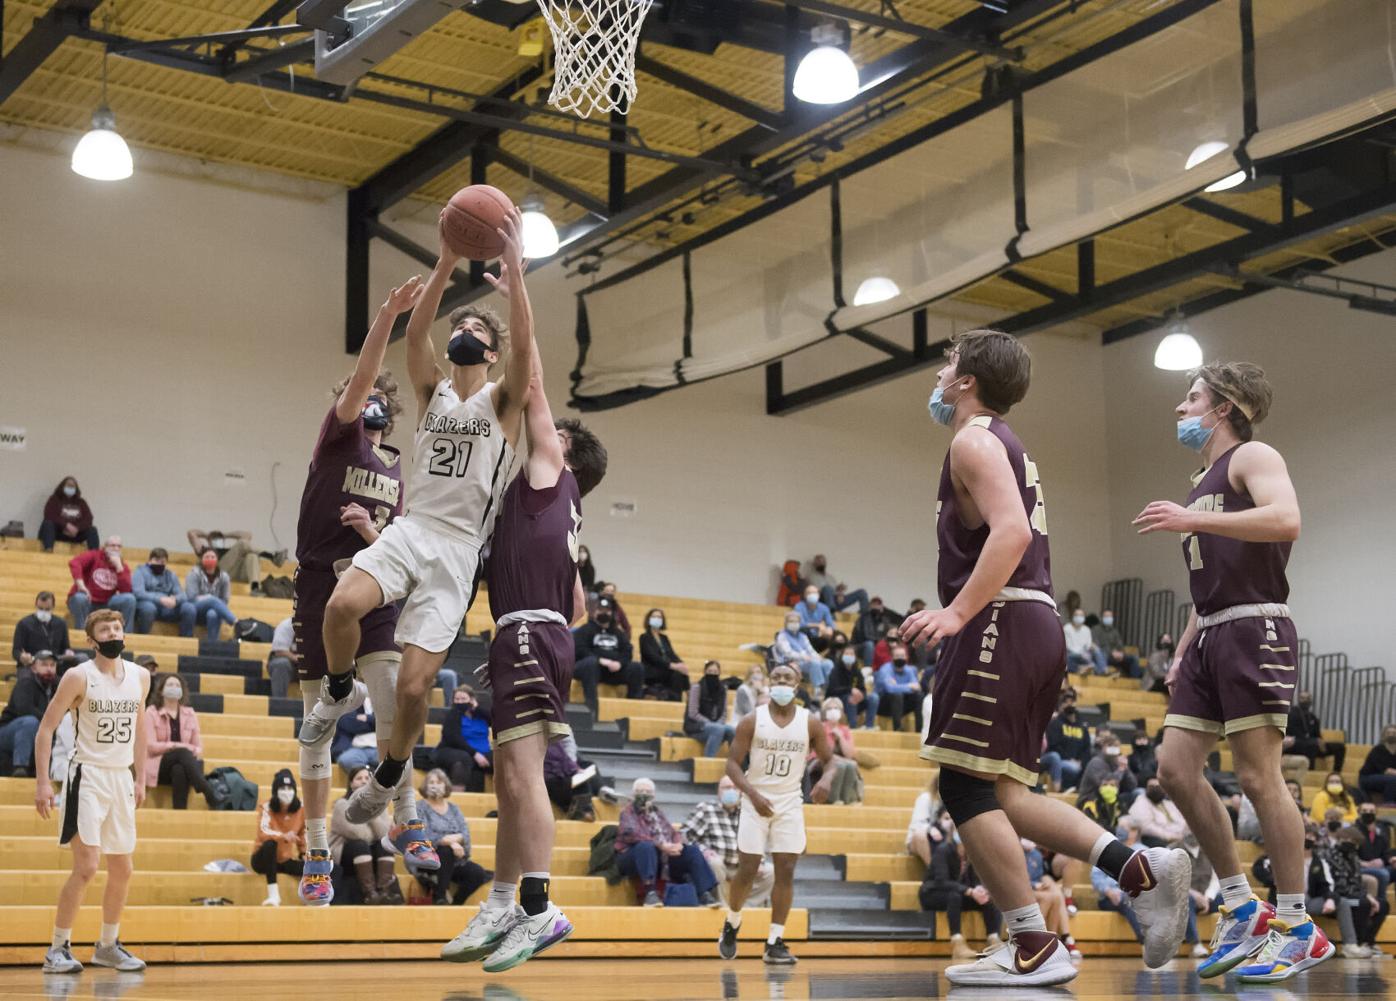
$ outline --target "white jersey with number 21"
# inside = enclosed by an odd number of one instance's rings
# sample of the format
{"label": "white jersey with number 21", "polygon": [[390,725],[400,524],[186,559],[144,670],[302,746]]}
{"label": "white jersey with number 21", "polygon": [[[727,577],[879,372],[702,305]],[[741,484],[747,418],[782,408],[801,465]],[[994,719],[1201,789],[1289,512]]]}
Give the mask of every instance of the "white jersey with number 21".
{"label": "white jersey with number 21", "polygon": [[494,382],[486,382],[482,389],[463,401],[456,395],[449,377],[437,383],[414,439],[413,466],[406,494],[406,516],[446,534],[482,544],[489,538],[514,451],[508,445],[493,403]]}
{"label": "white jersey with number 21", "polygon": [[747,778],[750,785],[767,798],[778,813],[802,806],[802,781],[810,748],[809,731],[809,710],[803,707],[797,708],[792,720],[784,727],[778,725],[771,716],[770,705],[758,707],[755,714],[755,725],[749,756]]}

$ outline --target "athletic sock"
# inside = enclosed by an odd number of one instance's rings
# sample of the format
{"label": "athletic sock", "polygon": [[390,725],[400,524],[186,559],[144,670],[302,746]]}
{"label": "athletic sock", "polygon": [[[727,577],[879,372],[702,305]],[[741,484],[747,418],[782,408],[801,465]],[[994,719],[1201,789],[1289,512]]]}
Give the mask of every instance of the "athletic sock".
{"label": "athletic sock", "polygon": [[742,921],[742,915],[740,911],[735,911],[728,909],[726,913],[726,922],[734,929],[740,928]]}
{"label": "athletic sock", "polygon": [[515,902],[515,898],[518,887],[517,883],[509,883],[494,881],[491,891],[485,902],[484,906],[493,909],[501,909],[512,908]]}
{"label": "athletic sock", "polygon": [[280,904],[280,896],[278,884],[274,883],[267,884],[267,899]]}
{"label": "athletic sock", "polygon": [[1091,865],[1104,871],[1118,882],[1126,865],[1134,855],[1134,850],[1125,845],[1110,832],[1103,832],[1092,849],[1089,861]]}
{"label": "athletic sock", "polygon": [[[1246,877],[1242,872],[1219,880],[1224,905],[1229,908],[1235,908],[1244,904],[1252,897],[1252,891]],[[1301,914],[1303,910],[1303,894],[1284,896],[1294,896],[1298,898]]]}
{"label": "athletic sock", "polygon": [[306,819],[305,826],[308,850],[318,850],[328,852],[327,827],[327,821],[323,818]]}
{"label": "athletic sock", "polygon": [[768,944],[774,944],[778,939],[783,938],[784,924],[771,923],[767,941]]}
{"label": "athletic sock", "polygon": [[112,924],[102,923],[98,944],[101,946],[112,946],[117,940],[119,932],[119,922]]}
{"label": "athletic sock", "polygon": [[1035,902],[1017,909],[1001,912],[1010,937],[1015,936],[1021,932],[1034,931],[1046,931],[1045,921],[1039,905]]}
{"label": "athletic sock", "polygon": [[55,949],[61,948],[69,944],[71,940],[71,928],[60,928],[55,925],[51,942],[51,947]]}
{"label": "athletic sock", "polygon": [[[416,806],[415,792],[409,780],[401,783],[397,788],[392,802],[394,821],[395,825],[403,825],[418,820],[418,814]],[[410,772],[404,771],[404,779],[410,779]]]}
{"label": "athletic sock", "polygon": [[354,678],[352,670],[341,674],[327,673],[327,685],[328,693],[332,699],[337,700],[343,699],[352,692]]}
{"label": "athletic sock", "polygon": [[392,789],[397,786],[404,772],[407,761],[403,759],[396,759],[387,754],[375,770],[374,777],[380,786],[386,789]]}
{"label": "athletic sock", "polygon": [[1276,916],[1287,925],[1292,928],[1308,920],[1306,912],[1305,899],[1302,893],[1294,894],[1277,894],[1276,911]]}
{"label": "athletic sock", "polygon": [[547,910],[549,903],[550,873],[545,872],[524,872],[520,885],[521,904],[529,916],[537,916]]}

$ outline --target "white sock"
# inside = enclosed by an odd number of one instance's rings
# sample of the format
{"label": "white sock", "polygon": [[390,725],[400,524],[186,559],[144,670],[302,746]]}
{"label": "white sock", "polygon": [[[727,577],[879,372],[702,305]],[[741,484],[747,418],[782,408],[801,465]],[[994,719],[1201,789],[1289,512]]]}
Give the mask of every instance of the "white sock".
{"label": "white sock", "polygon": [[1303,893],[1295,894],[1277,894],[1276,910],[1278,918],[1291,927],[1304,923],[1307,919],[1305,900]]}
{"label": "white sock", "polygon": [[305,826],[308,850],[318,850],[328,852],[327,823],[326,818],[306,819]]}
{"label": "white sock", "polygon": [[784,928],[784,924],[771,923],[767,941],[768,944],[773,944],[779,939],[783,937]]}
{"label": "white sock", "polygon": [[1003,917],[1010,937],[1026,931],[1046,931],[1045,922],[1039,904],[1033,903],[1020,908],[1003,912]]}
{"label": "white sock", "polygon": [[726,921],[732,928],[736,929],[740,928],[742,921],[742,915],[740,911],[734,911],[729,908],[726,912]]}
{"label": "white sock", "polygon": [[119,929],[119,922],[112,924],[102,923],[98,944],[102,946],[109,946],[115,943],[118,937]]}
{"label": "white sock", "polygon": [[71,939],[71,928],[59,928],[55,926],[51,943],[51,947],[55,949],[61,948],[70,943]]}
{"label": "white sock", "polygon": [[274,882],[267,885],[267,899],[275,902],[280,903],[279,885]]}
{"label": "white sock", "polygon": [[516,897],[517,883],[505,883],[496,880],[493,884],[490,894],[484,904],[485,907],[493,909],[503,909],[513,907]]}
{"label": "white sock", "polygon": [[[392,801],[393,807],[394,825],[402,825],[418,820],[415,797],[415,792],[409,781],[397,787]],[[409,767],[404,774],[410,776],[410,761]]]}
{"label": "white sock", "polygon": [[[1234,908],[1245,904],[1252,896],[1251,888],[1244,874],[1242,873],[1219,879],[1224,904],[1229,908]],[[1303,909],[1303,897],[1301,893],[1299,897],[1301,914]]]}
{"label": "white sock", "polygon": [[1110,832],[1103,832],[1093,846],[1088,861],[1093,868],[1097,866],[1101,855],[1108,846],[1112,844],[1117,840],[1114,834]]}

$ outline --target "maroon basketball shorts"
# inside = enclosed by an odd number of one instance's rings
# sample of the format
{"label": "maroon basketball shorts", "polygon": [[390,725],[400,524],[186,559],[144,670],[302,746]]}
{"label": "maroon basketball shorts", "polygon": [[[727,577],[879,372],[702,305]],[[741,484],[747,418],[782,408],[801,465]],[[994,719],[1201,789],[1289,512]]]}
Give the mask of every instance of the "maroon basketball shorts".
{"label": "maroon basketball shorts", "polygon": [[1164,726],[1220,735],[1227,735],[1267,725],[1285,731],[1296,683],[1298,642],[1296,629],[1290,618],[1244,617],[1202,629],[1183,654]]}
{"label": "maroon basketball shorts", "polygon": [[572,635],[566,625],[554,622],[515,622],[498,628],[489,651],[488,674],[493,695],[491,717],[495,743],[503,743],[542,732],[551,740],[571,734],[570,726],[566,721],[565,703],[571,686],[574,663],[574,647]]}
{"label": "maroon basketball shorts", "polygon": [[[299,654],[297,672],[299,681],[317,681],[327,674],[327,664],[322,635],[324,610],[338,580],[333,572],[313,570],[298,566],[294,580],[293,613],[295,653]],[[355,658],[361,658],[374,653],[400,653],[394,639],[397,616],[396,605],[390,604],[374,609],[360,620],[361,637]]]}
{"label": "maroon basketball shorts", "polygon": [[1066,667],[1063,629],[1053,607],[1037,600],[992,601],[955,636],[944,641],[936,664],[930,727],[921,758],[973,772],[1008,776],[1032,787],[1038,783],[1040,755],[1046,729],[1057,703]]}

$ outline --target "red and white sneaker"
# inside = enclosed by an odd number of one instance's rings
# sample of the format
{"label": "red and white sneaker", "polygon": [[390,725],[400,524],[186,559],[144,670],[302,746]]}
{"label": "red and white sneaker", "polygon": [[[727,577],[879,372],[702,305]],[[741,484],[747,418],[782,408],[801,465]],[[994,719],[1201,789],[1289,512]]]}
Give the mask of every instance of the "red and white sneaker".
{"label": "red and white sneaker", "polygon": [[1043,931],[1020,932],[998,949],[987,951],[975,962],[948,967],[945,972],[950,983],[959,986],[986,987],[1042,987],[1063,984],[1075,978],[1078,973],[1067,948],[1054,933]]}

